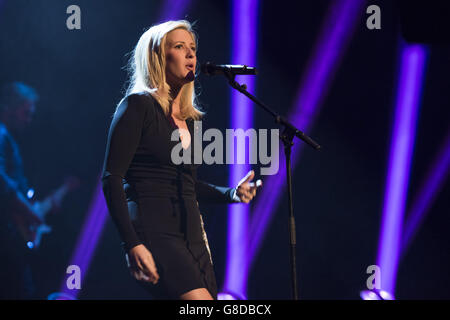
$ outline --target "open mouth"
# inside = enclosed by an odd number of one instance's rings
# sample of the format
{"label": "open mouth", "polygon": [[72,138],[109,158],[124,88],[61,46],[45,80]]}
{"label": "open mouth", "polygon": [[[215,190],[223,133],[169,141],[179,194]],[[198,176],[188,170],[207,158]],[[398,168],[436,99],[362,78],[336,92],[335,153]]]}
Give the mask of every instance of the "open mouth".
{"label": "open mouth", "polygon": [[189,70],[193,71],[194,69],[194,65],[192,64],[188,64],[190,65],[186,65],[186,68]]}

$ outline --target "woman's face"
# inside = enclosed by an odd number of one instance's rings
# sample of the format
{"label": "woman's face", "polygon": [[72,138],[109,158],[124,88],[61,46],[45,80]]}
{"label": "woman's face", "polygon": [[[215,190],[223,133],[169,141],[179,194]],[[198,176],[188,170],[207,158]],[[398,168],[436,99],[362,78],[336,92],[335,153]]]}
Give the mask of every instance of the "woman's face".
{"label": "woman's face", "polygon": [[197,60],[196,53],[196,46],[193,37],[190,32],[183,29],[175,29],[167,34],[166,39],[165,51],[166,59],[166,77],[167,83],[171,86],[181,86],[194,80],[195,76],[195,69]]}

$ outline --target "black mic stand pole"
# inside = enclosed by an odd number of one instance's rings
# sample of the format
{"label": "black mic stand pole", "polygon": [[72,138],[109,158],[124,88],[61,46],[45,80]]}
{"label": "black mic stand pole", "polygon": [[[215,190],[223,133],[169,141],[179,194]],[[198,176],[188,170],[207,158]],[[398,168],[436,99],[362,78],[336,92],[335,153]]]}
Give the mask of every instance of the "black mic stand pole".
{"label": "black mic stand pole", "polygon": [[296,265],[296,237],[295,220],[293,208],[292,193],[291,157],[291,152],[294,136],[302,140],[318,151],[322,147],[305,134],[299,130],[284,118],[276,113],[248,92],[245,84],[241,85],[235,81],[235,74],[230,71],[224,73],[227,78],[228,78],[230,86],[242,93],[274,117],[276,123],[285,126],[280,137],[284,145],[286,161],[287,179],[289,210],[290,261],[291,265],[292,289],[293,299],[298,300],[297,278]]}

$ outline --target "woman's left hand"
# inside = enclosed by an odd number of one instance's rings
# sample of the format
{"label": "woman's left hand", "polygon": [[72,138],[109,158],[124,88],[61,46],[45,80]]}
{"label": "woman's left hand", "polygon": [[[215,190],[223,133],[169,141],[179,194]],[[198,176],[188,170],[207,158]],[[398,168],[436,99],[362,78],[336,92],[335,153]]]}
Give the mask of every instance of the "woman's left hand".
{"label": "woman's left hand", "polygon": [[251,182],[255,175],[253,170],[252,170],[248,172],[248,173],[239,183],[236,189],[236,196],[239,197],[240,201],[245,203],[249,203],[253,198],[256,194],[257,188],[258,188],[263,185],[261,180],[257,180],[256,182]]}

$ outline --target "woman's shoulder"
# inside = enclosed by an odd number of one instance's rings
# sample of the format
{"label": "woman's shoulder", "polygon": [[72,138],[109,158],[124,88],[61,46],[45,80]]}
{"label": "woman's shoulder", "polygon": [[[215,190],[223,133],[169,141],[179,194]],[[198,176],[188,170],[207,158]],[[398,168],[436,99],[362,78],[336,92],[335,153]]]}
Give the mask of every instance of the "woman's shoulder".
{"label": "woman's shoulder", "polygon": [[142,91],[138,92],[133,92],[126,95],[122,98],[121,103],[123,102],[127,102],[129,104],[135,104],[140,105],[145,104],[149,104],[153,105],[156,101],[154,97],[153,97],[151,93],[145,91]]}
{"label": "woman's shoulder", "polygon": [[146,113],[146,115],[149,111],[152,113],[154,112],[155,104],[157,103],[154,97],[150,93],[145,91],[139,92],[133,92],[125,95],[119,103],[118,106],[122,106],[126,109],[131,109],[137,112],[142,113]]}

